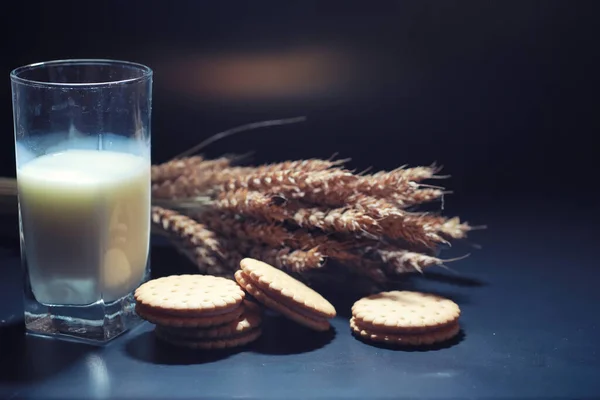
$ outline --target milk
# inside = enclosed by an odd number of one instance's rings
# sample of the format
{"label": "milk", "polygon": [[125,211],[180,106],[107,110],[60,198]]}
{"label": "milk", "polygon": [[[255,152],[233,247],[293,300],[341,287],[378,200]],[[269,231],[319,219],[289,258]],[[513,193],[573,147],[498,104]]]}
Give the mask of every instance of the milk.
{"label": "milk", "polygon": [[24,247],[32,291],[38,302],[51,305],[87,305],[99,301],[110,302],[121,298],[137,287],[144,278],[149,248],[150,216],[150,163],[147,158],[118,152],[90,150],[71,150],[38,157],[21,166],[17,172]]}

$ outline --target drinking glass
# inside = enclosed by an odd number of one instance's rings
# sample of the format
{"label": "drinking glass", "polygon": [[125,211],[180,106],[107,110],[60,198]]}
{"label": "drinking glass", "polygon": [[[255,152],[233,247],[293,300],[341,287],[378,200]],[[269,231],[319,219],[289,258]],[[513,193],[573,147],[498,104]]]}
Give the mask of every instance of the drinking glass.
{"label": "drinking glass", "polygon": [[141,322],[135,314],[133,292],[150,274],[149,255],[151,186],[150,179],[150,139],[152,87],[152,70],[146,66],[126,61],[81,59],[43,62],[16,68],[11,74],[18,194],[21,255],[24,274],[25,331],[32,334],[96,343],[109,341]]}

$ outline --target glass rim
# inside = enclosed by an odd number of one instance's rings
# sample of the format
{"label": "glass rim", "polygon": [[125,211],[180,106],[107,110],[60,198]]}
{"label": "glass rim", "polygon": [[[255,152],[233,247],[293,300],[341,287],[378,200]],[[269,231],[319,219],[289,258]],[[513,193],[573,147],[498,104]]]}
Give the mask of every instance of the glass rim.
{"label": "glass rim", "polygon": [[[70,87],[85,88],[94,88],[126,84],[144,81],[152,77],[153,73],[151,68],[143,64],[129,61],[109,59],[104,59],[83,58],[79,59],[59,59],[33,63],[21,66],[14,69],[10,72],[10,78],[12,82],[31,86],[48,87],[59,87],[66,88]],[[126,66],[136,69],[140,71],[140,76],[124,79],[93,82],[63,82],[43,81],[24,78],[18,75],[24,72],[36,69],[58,66],[61,65],[67,66],[88,65]]]}

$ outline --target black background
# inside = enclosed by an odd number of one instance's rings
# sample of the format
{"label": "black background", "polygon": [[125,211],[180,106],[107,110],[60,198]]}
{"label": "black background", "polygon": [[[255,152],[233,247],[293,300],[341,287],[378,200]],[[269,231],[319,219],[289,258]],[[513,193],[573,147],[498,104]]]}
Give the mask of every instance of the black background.
{"label": "black background", "polygon": [[351,168],[389,169],[402,165],[441,163],[452,177],[445,185],[456,192],[448,201],[458,207],[492,202],[523,206],[555,200],[565,206],[592,209],[597,202],[593,197],[595,161],[591,139],[598,130],[596,81],[599,73],[597,7],[595,1],[514,1],[248,2],[168,1],[40,2],[7,3],[2,14],[2,54],[0,72],[6,79],[0,87],[0,123],[4,134],[0,136],[0,175],[15,175],[9,71],[21,65],[44,60],[83,57],[124,59],[147,64],[155,70],[153,122],[153,162],[163,161],[216,132],[238,125],[259,120],[305,115],[309,120],[298,125],[254,131],[216,143],[204,151],[208,156],[254,151],[252,162],[314,157],[352,157]]}
{"label": "black background", "polygon": [[[265,398],[265,382],[281,382],[271,397],[305,388],[317,395],[355,391],[357,396],[377,397],[391,393],[422,396],[574,398],[598,395],[598,278],[597,251],[598,201],[595,135],[599,132],[598,1],[251,1],[195,1],[11,2],[0,11],[0,75],[5,77],[0,89],[0,176],[14,176],[14,149],[9,71],[32,62],[70,58],[114,58],[144,63],[154,69],[153,162],[164,161],[217,132],[248,122],[305,115],[309,120],[297,125],[252,131],[214,143],[205,151],[208,156],[252,151],[254,163],[313,157],[351,157],[350,168],[375,170],[439,162],[452,177],[444,184],[455,192],[446,199],[446,213],[460,215],[474,224],[488,224],[490,229],[474,233],[472,241],[484,245],[469,258],[452,265],[462,278],[442,281],[437,274],[417,281],[418,287],[435,290],[456,300],[464,311],[467,340],[445,352],[393,353],[356,345],[343,318],[334,321],[339,336],[325,350],[277,357],[259,354],[265,344],[286,352],[288,330],[282,329],[278,340],[267,338],[255,353],[244,353],[229,363],[179,359],[172,350],[159,353],[147,334],[135,335],[109,350],[96,353],[109,367],[113,393],[133,393],[168,399],[175,384],[180,396],[196,397],[200,376],[205,394],[238,395],[237,373],[257,372],[255,385],[244,386],[245,395]],[[21,340],[21,330],[7,334],[0,352],[0,380],[11,397],[71,393],[75,397],[96,391],[81,362],[68,373],[58,373],[80,356],[75,349]],[[0,320],[9,322],[23,314],[15,299],[21,289],[16,216],[0,221],[11,237],[0,261]],[[153,271],[174,269],[173,252],[162,258],[153,256]],[[431,375],[446,370],[456,373],[452,379],[432,381]],[[473,250],[469,243],[452,249],[457,257]],[[343,374],[357,372],[373,379],[347,379]],[[163,363],[186,364],[185,368],[156,366]],[[55,352],[62,357],[36,357]],[[137,379],[145,380],[145,385],[131,385]]]}

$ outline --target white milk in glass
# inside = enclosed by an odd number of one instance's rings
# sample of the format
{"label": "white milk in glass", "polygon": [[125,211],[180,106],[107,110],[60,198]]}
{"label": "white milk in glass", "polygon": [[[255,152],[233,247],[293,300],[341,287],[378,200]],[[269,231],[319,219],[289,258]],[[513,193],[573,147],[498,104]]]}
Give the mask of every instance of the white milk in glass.
{"label": "white milk in glass", "polygon": [[36,158],[17,169],[22,224],[27,262],[32,290],[38,302],[50,305],[83,305],[92,304],[102,299],[106,303],[122,298],[136,288],[144,278],[149,248],[150,212],[150,164],[147,158],[131,154],[108,151],[88,150],[69,150]]}

